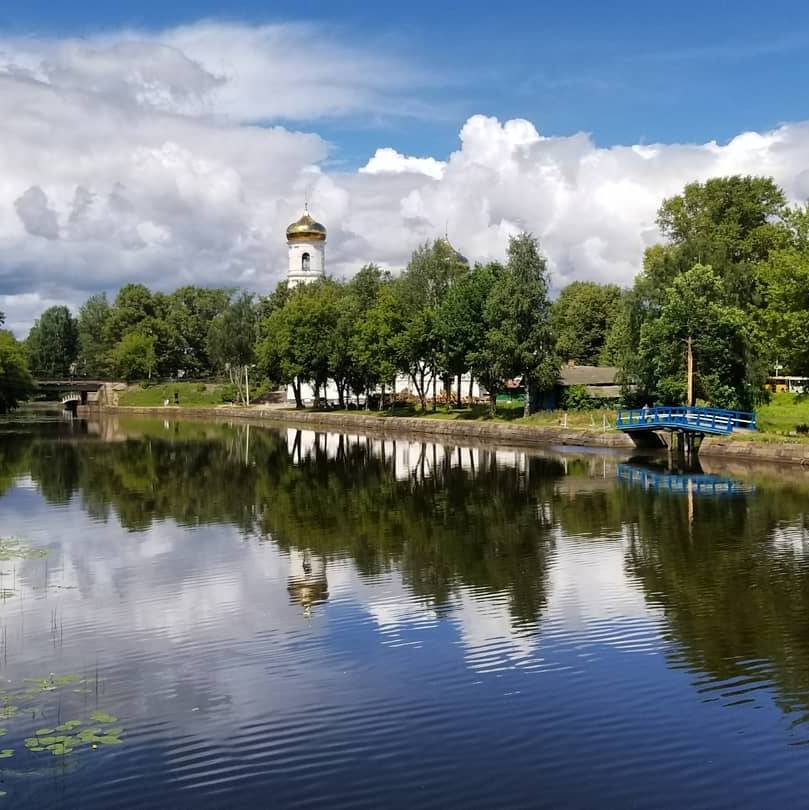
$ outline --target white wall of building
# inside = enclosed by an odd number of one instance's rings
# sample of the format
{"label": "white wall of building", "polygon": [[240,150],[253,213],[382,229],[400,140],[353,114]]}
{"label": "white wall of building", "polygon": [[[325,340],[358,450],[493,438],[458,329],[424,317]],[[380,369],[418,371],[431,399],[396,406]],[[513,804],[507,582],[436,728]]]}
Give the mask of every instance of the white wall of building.
{"label": "white wall of building", "polygon": [[[395,390],[397,394],[408,394],[416,398],[417,394],[416,389],[410,377],[403,375],[398,375],[395,381]],[[337,388],[333,381],[329,380],[325,391],[321,391],[321,404],[337,404],[338,400]],[[312,405],[314,401],[314,387],[304,382],[301,386],[301,395],[305,405]],[[470,396],[470,374],[461,376],[461,396],[464,401]],[[471,392],[472,399],[485,399],[486,394],[477,381],[472,379]],[[457,378],[452,378],[450,388],[453,400],[457,392]],[[287,401],[294,404],[294,391],[290,384],[287,389]],[[436,384],[436,393],[440,397],[443,391],[443,382],[439,380]],[[346,394],[352,403],[356,404],[356,397]],[[433,389],[431,385],[428,394],[428,399],[432,398]],[[377,394],[381,393],[381,387],[377,387],[373,393]],[[386,396],[391,393],[390,387],[386,387]],[[360,397],[360,403],[364,405],[364,397]]]}
{"label": "white wall of building", "polygon": [[[325,241],[300,241],[288,242],[289,265],[287,279],[290,288],[303,284],[310,283],[325,276]],[[308,255],[308,271],[305,267],[305,259]]]}

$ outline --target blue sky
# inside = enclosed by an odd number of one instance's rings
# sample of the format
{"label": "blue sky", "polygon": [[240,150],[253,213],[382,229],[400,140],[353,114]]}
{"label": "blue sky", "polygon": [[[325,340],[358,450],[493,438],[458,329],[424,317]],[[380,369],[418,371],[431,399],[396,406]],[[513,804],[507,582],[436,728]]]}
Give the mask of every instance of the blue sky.
{"label": "blue sky", "polygon": [[[295,21],[318,22],[341,39],[381,54],[393,54],[427,73],[418,95],[430,105],[430,114],[418,120],[360,115],[319,121],[316,130],[336,146],[334,159],[360,166],[381,140],[404,153],[444,156],[457,147],[458,124],[474,113],[531,120],[544,135],[589,131],[597,144],[724,141],[745,130],[761,130],[807,117],[806,77],[809,73],[809,13],[806,2],[660,3],[571,2],[551,4],[517,0],[501,6],[488,2],[442,3],[419,1],[396,3],[299,0],[293,4],[238,0],[234,3],[200,0],[122,2],[30,0],[27,4],[9,4],[0,15],[0,28],[11,34],[85,35],[128,27],[157,30],[193,22],[203,18],[252,24]],[[306,129],[306,120],[289,123]]]}
{"label": "blue sky", "polygon": [[368,261],[398,271],[417,246],[447,232],[462,253],[479,262],[503,258],[511,235],[527,230],[537,236],[548,258],[554,290],[581,279],[629,285],[641,267],[644,250],[663,239],[655,223],[659,204],[691,182],[734,173],[772,176],[796,205],[809,200],[809,13],[804,2],[555,3],[381,3],[299,0],[293,4],[269,4],[264,0],[140,0],[30,0],[0,7],[0,307],[16,334],[23,335],[45,307],[66,302],[76,310],[90,294],[136,281],[167,291],[188,283],[268,292],[288,271],[285,225],[299,216],[305,199],[328,228],[327,272],[347,279]]}

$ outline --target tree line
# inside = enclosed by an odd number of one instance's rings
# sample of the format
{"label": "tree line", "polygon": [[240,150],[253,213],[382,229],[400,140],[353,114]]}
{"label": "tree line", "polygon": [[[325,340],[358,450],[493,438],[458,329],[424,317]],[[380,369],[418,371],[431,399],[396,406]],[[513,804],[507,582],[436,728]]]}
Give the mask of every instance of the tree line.
{"label": "tree line", "polygon": [[[318,400],[332,380],[343,407],[354,397],[390,389],[398,375],[406,375],[423,409],[437,390],[448,390],[453,379],[455,396],[461,400],[460,376],[471,375],[488,391],[492,402],[508,380],[519,380],[524,388],[527,414],[556,383],[562,362],[617,366],[626,402],[684,403],[687,342],[693,346],[696,397],[721,407],[752,408],[764,395],[765,378],[776,365],[787,373],[809,376],[809,206],[789,206],[782,190],[770,178],[734,176],[690,184],[660,205],[656,222],[666,241],[646,248],[642,270],[630,288],[592,282],[573,282],[551,303],[547,263],[537,239],[526,233],[510,239],[506,261],[469,266],[443,238],[416,250],[404,271],[395,275],[369,263],[349,281],[323,280],[290,291],[284,281],[264,299],[232,290],[185,287],[167,295],[128,283],[110,303],[103,293],[87,299],[76,316],[62,305],[44,311],[21,346],[6,332],[0,340],[0,362],[11,367],[23,359],[34,376],[114,376],[129,379],[229,376],[240,398],[245,400],[251,375],[292,387],[298,405],[302,405],[301,384],[310,383]],[[23,373],[15,383],[18,394],[27,384]],[[8,408],[14,395],[2,394]]]}

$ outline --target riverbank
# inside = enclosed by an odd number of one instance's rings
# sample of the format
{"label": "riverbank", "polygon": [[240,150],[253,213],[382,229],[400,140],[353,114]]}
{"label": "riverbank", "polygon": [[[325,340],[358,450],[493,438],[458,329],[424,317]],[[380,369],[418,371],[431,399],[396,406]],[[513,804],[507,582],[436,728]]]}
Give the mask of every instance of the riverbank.
{"label": "riverbank", "polygon": [[[225,420],[242,419],[256,422],[305,428],[349,432],[368,431],[384,435],[416,434],[464,440],[481,439],[511,445],[535,445],[624,449],[630,451],[636,448],[629,437],[614,430],[516,424],[508,422],[434,419],[415,417],[393,417],[371,416],[358,412],[341,412],[337,413],[297,411],[283,408],[221,406],[217,407],[169,407],[122,407],[85,411],[85,415],[101,412],[110,415],[138,414],[165,417]],[[702,456],[754,461],[795,464],[809,466],[809,443],[777,441],[737,441],[723,438],[706,438],[701,450]]]}

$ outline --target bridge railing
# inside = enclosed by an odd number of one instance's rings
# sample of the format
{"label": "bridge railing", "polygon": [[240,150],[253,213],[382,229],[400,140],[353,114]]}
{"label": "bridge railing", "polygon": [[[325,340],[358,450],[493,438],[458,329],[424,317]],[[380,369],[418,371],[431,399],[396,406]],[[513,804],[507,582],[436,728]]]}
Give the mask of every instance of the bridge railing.
{"label": "bridge railing", "polygon": [[625,410],[618,410],[616,426],[619,430],[638,430],[677,427],[698,432],[729,434],[735,429],[756,430],[756,417],[754,413],[703,407],[690,407],[660,406],[660,407]]}

